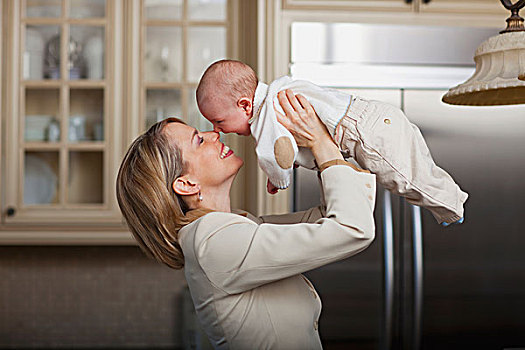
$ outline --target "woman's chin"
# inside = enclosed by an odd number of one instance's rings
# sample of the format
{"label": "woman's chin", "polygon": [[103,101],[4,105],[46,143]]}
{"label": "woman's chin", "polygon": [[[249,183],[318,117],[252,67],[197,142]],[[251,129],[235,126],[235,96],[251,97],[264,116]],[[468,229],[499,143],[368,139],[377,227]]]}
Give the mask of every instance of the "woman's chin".
{"label": "woman's chin", "polygon": [[243,165],[244,163],[243,159],[235,155],[231,155],[235,158],[235,160],[238,165],[237,170],[236,168],[235,174],[237,174],[240,169]]}

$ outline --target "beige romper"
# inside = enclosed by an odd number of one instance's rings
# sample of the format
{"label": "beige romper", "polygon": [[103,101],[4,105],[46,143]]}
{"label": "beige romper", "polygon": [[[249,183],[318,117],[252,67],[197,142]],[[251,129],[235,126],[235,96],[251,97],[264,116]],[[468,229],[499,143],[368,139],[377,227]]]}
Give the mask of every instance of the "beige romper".
{"label": "beige romper", "polygon": [[285,188],[289,185],[294,163],[310,169],[315,169],[314,158],[309,149],[298,147],[289,131],[276,120],[275,109],[283,113],[276,96],[279,91],[290,88],[294,93],[304,95],[312,105],[343,153],[348,157],[354,158],[361,167],[369,170],[377,176],[377,181],[387,189],[406,198],[410,203],[428,208],[439,223],[450,224],[462,219],[464,214],[463,205],[468,196],[454,181],[447,172],[435,164],[420,130],[412,124],[400,109],[384,102],[367,100],[346,94],[341,91],[320,87],[310,82],[292,79],[286,76],[274,80],[270,85],[259,82],[254,99],[255,115],[250,121],[251,133],[256,142],[256,152],[260,166],[268,176],[271,183],[280,188]]}
{"label": "beige romper", "polygon": [[336,129],[335,140],[343,152],[355,159],[358,164],[376,174],[378,182],[387,189],[406,198],[409,203],[428,208],[439,223],[454,223],[463,217],[463,204],[468,197],[467,193],[463,192],[448,173],[434,163],[425,141],[418,127],[411,123],[400,109],[384,102],[365,100],[355,96],[347,112]]}

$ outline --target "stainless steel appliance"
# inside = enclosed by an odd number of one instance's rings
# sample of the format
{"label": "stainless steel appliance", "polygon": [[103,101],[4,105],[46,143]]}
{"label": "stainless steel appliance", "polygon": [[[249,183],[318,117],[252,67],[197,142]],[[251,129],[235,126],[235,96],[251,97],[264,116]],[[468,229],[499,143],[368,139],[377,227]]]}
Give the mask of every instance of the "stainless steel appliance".
{"label": "stainless steel appliance", "polygon": [[[292,60],[289,71],[294,78],[311,80],[321,85],[340,88],[367,98],[386,101],[403,109],[410,120],[419,126],[437,164],[449,171],[470,197],[466,204],[465,223],[446,228],[439,226],[427,210],[409,205],[402,199],[379,188],[376,207],[376,240],[368,249],[354,257],[307,273],[324,301],[319,330],[326,349],[486,349],[525,348],[525,230],[522,221],[525,213],[525,106],[499,107],[459,107],[442,104],[441,98],[448,88],[470,76],[474,69],[472,54],[479,43],[498,32],[499,28],[471,28],[429,27],[360,24],[294,23],[292,27]],[[297,168],[294,180],[294,210],[301,210],[318,204],[319,193],[315,173]]]}

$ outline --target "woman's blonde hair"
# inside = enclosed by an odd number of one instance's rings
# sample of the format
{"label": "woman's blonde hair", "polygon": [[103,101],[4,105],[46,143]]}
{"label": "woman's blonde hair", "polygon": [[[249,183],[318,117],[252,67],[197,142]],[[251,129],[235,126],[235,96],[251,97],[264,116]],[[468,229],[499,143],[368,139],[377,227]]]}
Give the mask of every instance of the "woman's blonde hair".
{"label": "woman's blonde hair", "polygon": [[117,198],[120,209],[132,233],[142,250],[150,257],[175,269],[180,269],[184,267],[184,258],[182,250],[179,244],[179,230],[183,227],[210,211],[205,209],[191,210],[181,197],[172,190],[173,181],[186,172],[186,166],[179,148],[174,142],[169,142],[163,130],[166,125],[173,122],[185,123],[178,118],[167,118],[153,125],[146,132],[135,139],[129,148],[122,162],[118,173],[116,186]]}

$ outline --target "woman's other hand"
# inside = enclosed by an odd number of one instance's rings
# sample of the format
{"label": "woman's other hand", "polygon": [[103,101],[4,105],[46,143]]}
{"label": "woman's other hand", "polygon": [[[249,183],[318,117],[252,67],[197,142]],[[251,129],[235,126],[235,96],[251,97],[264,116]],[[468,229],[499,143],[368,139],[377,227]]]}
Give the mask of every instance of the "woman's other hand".
{"label": "woman's other hand", "polygon": [[271,183],[269,179],[267,181],[267,192],[270,194],[274,194],[278,193],[279,188],[278,188]]}
{"label": "woman's other hand", "polygon": [[310,148],[316,159],[318,165],[327,161],[335,159],[343,159],[339,149],[333,141],[326,127],[318,117],[313,107],[303,95],[296,95],[289,89],[278,93],[278,100],[286,115],[284,115],[276,110],[277,119],[281,124],[287,128],[294,137],[298,146]]}

